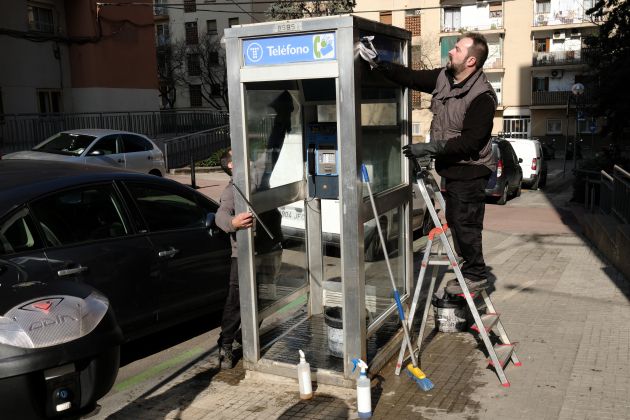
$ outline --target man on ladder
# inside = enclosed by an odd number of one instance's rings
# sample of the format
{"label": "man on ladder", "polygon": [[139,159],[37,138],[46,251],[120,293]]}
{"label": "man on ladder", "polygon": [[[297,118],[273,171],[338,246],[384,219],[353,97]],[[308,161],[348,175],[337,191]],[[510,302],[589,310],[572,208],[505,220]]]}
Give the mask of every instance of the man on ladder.
{"label": "man on ladder", "polygon": [[[436,171],[446,182],[446,219],[451,232],[456,252],[463,259],[462,272],[470,293],[487,287],[487,276],[482,247],[482,233],[485,208],[485,188],[491,174],[496,168],[491,149],[491,135],[497,98],[482,69],[488,54],[487,42],[482,34],[468,33],[463,35],[449,52],[449,59],[445,68],[430,70],[414,70],[392,63],[378,61],[378,54],[368,38],[358,45],[360,56],[369,63],[372,68],[382,72],[389,79],[401,85],[433,95],[431,106],[433,117],[431,125],[431,142],[408,145],[402,149],[407,157],[431,157],[436,159]],[[461,294],[462,290],[457,280],[447,282],[446,292],[450,294]]]}

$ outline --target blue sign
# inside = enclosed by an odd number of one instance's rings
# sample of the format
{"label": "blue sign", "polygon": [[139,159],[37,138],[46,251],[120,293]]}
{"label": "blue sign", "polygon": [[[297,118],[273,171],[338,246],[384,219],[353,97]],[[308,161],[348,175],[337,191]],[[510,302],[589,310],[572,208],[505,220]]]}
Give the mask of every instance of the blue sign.
{"label": "blue sign", "polygon": [[597,130],[597,126],[595,124],[591,124],[589,127],[589,129],[591,133],[595,133]]}
{"label": "blue sign", "polygon": [[244,62],[245,66],[274,65],[301,62],[311,62],[336,60],[335,37],[335,32],[331,33],[323,33],[264,38],[244,40],[242,45]]}

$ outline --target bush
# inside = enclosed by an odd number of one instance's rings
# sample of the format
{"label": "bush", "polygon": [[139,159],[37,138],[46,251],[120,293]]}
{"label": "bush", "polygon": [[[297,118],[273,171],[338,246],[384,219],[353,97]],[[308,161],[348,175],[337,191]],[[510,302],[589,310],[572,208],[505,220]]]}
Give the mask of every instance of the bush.
{"label": "bush", "polygon": [[201,167],[209,167],[220,166],[220,159],[223,154],[229,148],[221,148],[216,151],[208,158],[204,160],[197,162],[196,161],[196,166]]}

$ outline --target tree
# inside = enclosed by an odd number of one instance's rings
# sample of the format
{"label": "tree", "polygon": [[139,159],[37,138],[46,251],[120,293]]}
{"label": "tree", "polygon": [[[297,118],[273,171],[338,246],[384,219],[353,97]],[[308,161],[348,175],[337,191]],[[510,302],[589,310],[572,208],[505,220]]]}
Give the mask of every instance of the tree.
{"label": "tree", "polygon": [[186,62],[178,55],[182,52],[168,44],[158,46],[157,53],[159,93],[162,103],[162,109],[172,109],[175,105],[177,97],[177,86],[175,80],[175,75],[183,71],[183,67]]}
{"label": "tree", "polygon": [[615,140],[621,138],[630,120],[630,87],[625,80],[630,69],[630,8],[626,0],[598,0],[594,7],[585,12],[596,22],[600,21],[598,34],[588,37],[585,41],[590,50],[587,59],[594,74],[595,83],[597,87],[596,98],[599,114],[607,118],[607,130]]}
{"label": "tree", "polygon": [[200,85],[201,97],[209,107],[219,110],[225,110],[229,109],[227,86],[227,77],[225,53],[216,34],[210,34],[206,33],[199,39],[197,44],[188,45],[184,39],[174,43],[170,46],[169,64],[166,68],[166,73],[164,91],[166,99],[163,95],[163,101],[175,95],[178,88],[186,89],[191,85]]}
{"label": "tree", "polygon": [[281,0],[271,5],[266,14],[273,20],[280,20],[295,19],[307,17],[326,16],[351,13],[356,5],[356,0],[326,0],[304,1],[293,1]]}

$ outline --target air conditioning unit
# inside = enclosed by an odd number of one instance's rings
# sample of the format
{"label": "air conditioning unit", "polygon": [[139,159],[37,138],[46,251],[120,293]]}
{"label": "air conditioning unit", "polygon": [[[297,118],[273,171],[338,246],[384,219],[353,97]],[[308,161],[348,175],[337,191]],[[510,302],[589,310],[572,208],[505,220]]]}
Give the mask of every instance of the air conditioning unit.
{"label": "air conditioning unit", "polygon": [[581,32],[574,30],[570,33],[571,37],[581,37]]}
{"label": "air conditioning unit", "polygon": [[565,39],[565,33],[563,32],[554,32],[553,34],[553,38],[554,40],[559,39]]}
{"label": "air conditioning unit", "polygon": [[556,79],[560,79],[563,77],[564,71],[565,70],[559,69],[555,69],[551,71],[551,78]]}

